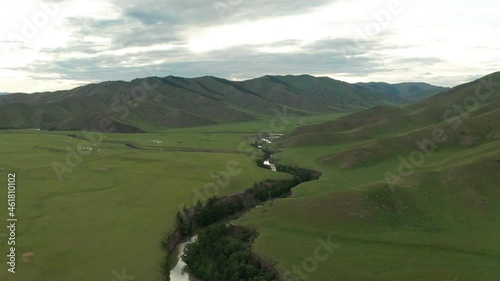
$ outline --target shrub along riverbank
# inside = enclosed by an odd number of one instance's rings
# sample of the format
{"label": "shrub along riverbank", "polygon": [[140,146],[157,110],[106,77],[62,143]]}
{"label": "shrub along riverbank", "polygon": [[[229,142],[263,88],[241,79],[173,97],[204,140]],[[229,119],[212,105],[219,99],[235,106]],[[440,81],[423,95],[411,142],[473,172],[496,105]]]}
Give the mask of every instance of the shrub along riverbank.
{"label": "shrub along riverbank", "polygon": [[237,232],[232,230],[225,224],[221,223],[209,226],[202,230],[198,235],[197,241],[186,246],[186,250],[183,258],[189,267],[190,271],[196,276],[205,281],[238,281],[242,280],[255,281],[273,281],[278,280],[279,276],[262,267],[261,263],[253,258],[251,251],[251,243],[256,238],[256,233],[250,230]]}

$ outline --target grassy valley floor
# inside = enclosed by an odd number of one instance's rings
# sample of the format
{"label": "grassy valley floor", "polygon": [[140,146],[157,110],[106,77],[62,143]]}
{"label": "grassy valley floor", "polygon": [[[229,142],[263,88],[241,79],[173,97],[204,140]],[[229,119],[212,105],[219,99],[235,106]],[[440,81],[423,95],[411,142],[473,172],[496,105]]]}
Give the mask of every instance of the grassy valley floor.
{"label": "grassy valley floor", "polygon": [[[181,205],[192,206],[200,197],[244,191],[258,180],[283,178],[288,176],[258,168],[248,155],[237,151],[241,142],[246,143],[247,133],[195,133],[190,130],[136,135],[106,134],[100,143],[94,147],[78,138],[68,136],[86,137],[80,132],[55,132],[17,130],[13,131],[0,131],[0,182],[7,185],[7,173],[17,172],[17,270],[15,275],[7,275],[8,280],[50,280],[54,281],[74,279],[83,281],[111,280],[124,269],[129,276],[135,276],[136,280],[162,280],[161,268],[165,254],[161,247],[161,242],[173,230],[177,213]],[[203,187],[217,180],[230,170],[234,176],[222,179],[227,184],[217,192],[213,188],[205,192]],[[1,192],[0,205],[2,217],[7,218],[7,192]],[[61,183],[52,167],[57,162],[65,166],[57,166],[64,172]],[[75,156],[79,146],[93,148],[84,156]],[[1,249],[6,249],[6,229],[4,226],[0,238]],[[23,254],[35,254],[23,262]],[[6,255],[2,255],[0,262],[6,265]]]}

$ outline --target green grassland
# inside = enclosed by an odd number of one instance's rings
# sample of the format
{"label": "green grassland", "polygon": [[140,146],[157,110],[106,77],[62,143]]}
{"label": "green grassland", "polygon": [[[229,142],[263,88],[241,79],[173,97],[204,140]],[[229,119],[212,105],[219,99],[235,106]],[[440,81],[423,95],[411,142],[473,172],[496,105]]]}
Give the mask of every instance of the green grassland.
{"label": "green grassland", "polygon": [[[270,178],[281,178],[289,176],[256,167],[247,154],[237,153],[239,144],[246,141],[248,134],[236,133],[208,133],[204,136],[193,131],[181,131],[134,135],[114,134],[105,134],[96,151],[82,157],[81,163],[64,174],[63,181],[59,182],[51,165],[55,162],[66,163],[67,149],[76,151],[78,145],[86,142],[66,135],[71,134],[85,136],[80,132],[15,131],[0,131],[0,181],[6,186],[8,172],[17,172],[17,252],[18,258],[17,273],[1,280],[112,280],[112,270],[119,272],[124,268],[129,275],[136,276],[137,280],[161,280],[161,267],[165,253],[161,248],[161,242],[173,229],[177,212],[180,204],[193,205],[195,196],[193,191],[215,181],[209,173],[227,171],[227,164],[237,162],[242,173],[231,177],[228,185],[220,189],[220,195],[243,191],[257,181]],[[0,195],[0,205],[2,217],[7,218],[7,193],[3,191]],[[2,252],[0,263],[6,264],[6,240],[0,237]],[[29,262],[22,261],[22,255],[29,252],[36,254]],[[162,145],[150,144],[149,140],[164,140]],[[134,149],[124,144],[137,143],[140,148]],[[177,147],[190,148],[180,151]],[[215,195],[211,189],[209,195]]]}
{"label": "green grassland", "polygon": [[[218,194],[229,194],[243,191],[262,179],[279,179],[289,176],[256,167],[251,157],[260,153],[247,144],[261,133],[283,133],[301,125],[318,123],[335,118],[343,114],[317,115],[299,117],[283,112],[282,119],[263,118],[257,121],[178,129],[155,128],[156,132],[144,134],[115,134],[107,133],[100,135],[72,131],[0,130],[0,181],[7,185],[7,173],[17,172],[17,214],[18,218],[17,239],[18,270],[15,276],[11,275],[8,280],[67,280],[71,278],[79,280],[110,280],[114,277],[112,271],[121,272],[122,268],[126,268],[127,273],[143,280],[162,280],[161,269],[165,253],[161,248],[161,241],[173,230],[176,215],[180,205],[192,206],[201,194],[205,196],[218,195],[211,188],[207,194],[203,188],[208,184],[216,182],[215,176],[227,171],[229,163],[238,162],[241,173],[231,177],[228,185],[220,189]],[[52,165],[56,162],[67,166],[67,157],[77,166],[63,173],[63,181],[59,182]],[[97,149],[79,159],[74,158],[79,145]],[[7,218],[7,193],[0,193],[0,214]],[[22,261],[22,254],[31,252],[36,255],[28,262]],[[0,235],[0,244],[4,253],[7,249],[6,240]],[[98,145],[94,148],[84,139],[91,140]],[[2,254],[0,262],[5,265],[6,257]]]}

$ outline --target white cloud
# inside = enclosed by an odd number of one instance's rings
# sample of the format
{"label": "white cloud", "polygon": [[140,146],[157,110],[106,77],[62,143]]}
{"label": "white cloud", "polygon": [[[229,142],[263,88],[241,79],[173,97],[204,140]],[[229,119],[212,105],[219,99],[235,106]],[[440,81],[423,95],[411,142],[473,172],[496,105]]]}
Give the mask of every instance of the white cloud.
{"label": "white cloud", "polygon": [[367,0],[318,0],[307,2],[297,0],[244,2],[231,8],[221,17],[211,4],[193,6],[190,0],[184,2],[149,0],[146,4],[132,0],[115,0],[63,1],[57,6],[47,0],[28,0],[9,3],[9,9],[0,10],[0,41],[15,39],[23,42],[14,43],[0,42],[0,64],[1,68],[0,91],[26,91],[55,90],[106,79],[131,79],[130,75],[149,76],[148,69],[156,65],[166,69],[164,74],[191,76],[216,74],[229,78],[260,76],[269,73],[286,74],[290,72],[326,75],[351,82],[374,80],[392,82],[416,80],[450,86],[467,81],[470,77],[483,75],[498,70],[500,39],[500,6],[493,0],[474,1],[470,0],[453,1]]}

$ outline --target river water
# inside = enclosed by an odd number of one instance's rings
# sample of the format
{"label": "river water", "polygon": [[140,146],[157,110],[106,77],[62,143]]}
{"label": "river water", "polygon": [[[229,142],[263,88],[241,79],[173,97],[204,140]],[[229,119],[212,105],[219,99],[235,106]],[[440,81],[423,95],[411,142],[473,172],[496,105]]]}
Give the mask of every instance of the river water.
{"label": "river water", "polygon": [[175,251],[174,252],[178,253],[177,258],[177,262],[175,266],[170,272],[170,281],[189,281],[198,280],[194,278],[187,272],[186,271],[186,264],[183,259],[182,261],[182,256],[184,253],[186,245],[196,241],[197,237],[198,236],[193,236],[190,240],[182,243],[179,243],[176,247]]}

